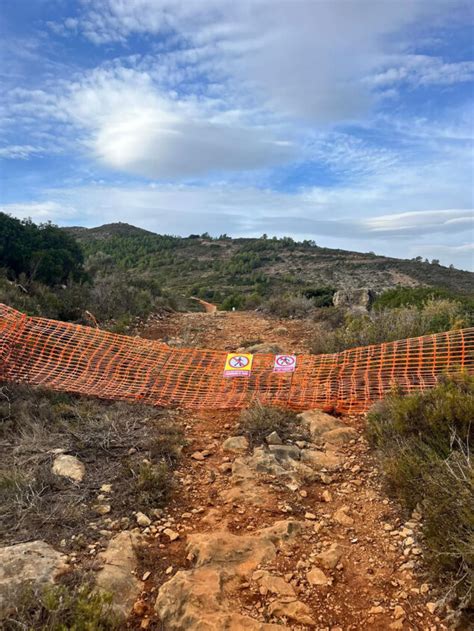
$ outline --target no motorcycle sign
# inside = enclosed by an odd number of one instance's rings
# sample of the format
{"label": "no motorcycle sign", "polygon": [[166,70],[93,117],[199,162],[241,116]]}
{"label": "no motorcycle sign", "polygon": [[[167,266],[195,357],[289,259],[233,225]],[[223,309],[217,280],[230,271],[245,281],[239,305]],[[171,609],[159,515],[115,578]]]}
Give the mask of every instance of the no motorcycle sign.
{"label": "no motorcycle sign", "polygon": [[275,356],[274,364],[273,368],[273,372],[294,372],[296,365],[296,355],[286,355],[280,354]]}
{"label": "no motorcycle sign", "polygon": [[229,353],[227,356],[224,369],[224,377],[246,376],[250,375],[253,359],[253,355],[248,353]]}

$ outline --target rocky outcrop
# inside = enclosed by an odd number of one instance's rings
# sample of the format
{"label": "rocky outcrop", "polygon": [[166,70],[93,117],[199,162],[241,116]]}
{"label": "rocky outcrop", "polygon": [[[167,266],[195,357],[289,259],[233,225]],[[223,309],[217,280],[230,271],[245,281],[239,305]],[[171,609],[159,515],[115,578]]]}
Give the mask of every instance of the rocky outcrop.
{"label": "rocky outcrop", "polygon": [[189,536],[188,551],[188,559],[194,563],[194,569],[187,571],[181,571],[161,587],[156,601],[155,608],[165,628],[171,631],[219,631],[223,629],[261,631],[279,630],[286,629],[280,625],[268,624],[238,613],[232,613],[232,591],[253,576],[262,583],[262,590],[284,592],[285,599],[298,603],[293,589],[280,578],[270,576],[267,571],[255,577],[255,571],[258,566],[273,561],[276,557],[277,551],[300,532],[302,527],[298,521],[277,521],[273,526],[259,530],[253,534],[235,535],[226,530],[210,533],[200,533]]}
{"label": "rocky outcrop", "polygon": [[139,544],[139,537],[133,533],[124,530],[110,540],[107,549],[99,556],[99,561],[103,563],[102,569],[97,573],[96,584],[98,591],[112,595],[111,605],[116,614],[124,618],[128,615],[134,603],[142,588],[142,583],[134,575],[137,564],[136,549]]}
{"label": "rocky outcrop", "polygon": [[333,303],[335,307],[339,307],[346,308],[354,312],[367,312],[375,297],[374,293],[370,289],[364,288],[359,289],[345,289],[335,292],[333,299]]}
{"label": "rocky outcrop", "polygon": [[21,597],[22,592],[25,588],[30,587],[35,590],[40,589],[47,585],[55,582],[60,575],[69,570],[65,556],[43,541],[34,541],[6,547],[0,549],[0,620],[5,619],[10,609],[15,607],[17,599]]}

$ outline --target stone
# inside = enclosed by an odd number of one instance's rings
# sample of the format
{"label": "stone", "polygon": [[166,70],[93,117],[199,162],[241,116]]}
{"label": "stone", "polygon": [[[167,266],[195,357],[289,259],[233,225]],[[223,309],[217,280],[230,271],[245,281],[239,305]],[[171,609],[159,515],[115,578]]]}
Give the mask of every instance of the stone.
{"label": "stone", "polygon": [[148,516],[141,512],[137,512],[136,516],[136,520],[139,526],[146,527],[150,525],[151,524],[151,520]]}
{"label": "stone", "polygon": [[244,436],[233,436],[225,440],[222,447],[225,451],[236,452],[246,452],[249,446],[248,439]]}
{"label": "stone", "polygon": [[205,456],[200,451],[196,451],[191,454],[191,458],[197,461],[203,461],[205,460]]}
{"label": "stone", "polygon": [[349,527],[353,525],[354,521],[347,513],[348,507],[343,506],[337,510],[333,515],[333,519],[338,523],[345,526]]}
{"label": "stone", "polygon": [[394,616],[397,620],[405,617],[406,615],[406,613],[404,609],[400,605],[396,605],[394,608]]}
{"label": "stone", "polygon": [[329,503],[332,501],[332,497],[331,493],[327,490],[326,490],[322,492],[321,497],[324,502]]}
{"label": "stone", "polygon": [[285,602],[281,600],[276,600],[268,606],[268,613],[273,616],[280,618],[285,618],[298,624],[307,625],[315,625],[315,622],[311,616],[311,611],[307,604],[297,600],[289,602]]}
{"label": "stone", "polygon": [[282,347],[275,343],[271,343],[263,342],[265,343],[260,343],[249,346],[244,348],[244,353],[257,354],[276,354],[282,352]]}
{"label": "stone", "polygon": [[63,477],[66,477],[76,482],[80,482],[83,480],[85,473],[85,466],[77,457],[65,454],[56,455],[52,465],[52,470],[53,474]]}
{"label": "stone", "polygon": [[174,531],[170,528],[165,528],[163,531],[164,534],[169,538],[170,542],[172,542],[178,539],[180,535],[176,532]]}
{"label": "stone", "polygon": [[336,471],[341,465],[341,461],[340,457],[333,453],[329,452],[324,452],[316,450],[308,450],[306,449],[301,452],[301,461],[318,470],[324,469],[328,471]]}
{"label": "stone", "polygon": [[293,587],[281,577],[273,575],[267,571],[262,571],[260,572],[254,572],[253,579],[258,573],[258,576],[254,579],[259,585],[259,590],[261,595],[265,595],[268,593],[276,594],[278,596],[295,596],[295,591]]}
{"label": "stone", "polygon": [[326,586],[330,584],[330,581],[323,571],[318,568],[312,568],[307,574],[307,580],[310,585],[315,586]]}
{"label": "stone", "polygon": [[322,439],[327,443],[337,446],[342,446],[348,444],[349,442],[358,438],[358,432],[354,428],[348,427],[342,427],[330,431],[323,434]]}
{"label": "stone", "polygon": [[333,296],[333,302],[334,306],[348,309],[352,312],[357,313],[366,313],[373,302],[375,298],[374,292],[367,288],[352,288],[348,289],[342,289],[335,292]]}
{"label": "stone", "polygon": [[313,440],[318,439],[326,432],[343,427],[346,425],[334,417],[320,410],[315,409],[302,412],[299,416],[303,423],[307,425]]}
{"label": "stone", "polygon": [[313,513],[309,512],[306,512],[305,515],[305,519],[312,520],[316,520],[317,516]]}
{"label": "stone", "polygon": [[222,631],[226,629],[234,631],[289,631],[288,627],[261,622],[241,614],[231,612],[235,603],[227,600],[224,588],[225,582],[225,570],[208,566],[189,571],[178,571],[173,578],[162,585],[155,603],[155,609],[158,614],[162,625],[168,631]]}
{"label": "stone", "polygon": [[426,607],[431,614],[434,614],[435,610],[436,612],[437,604],[433,602],[430,602],[426,604]]}
{"label": "stone", "polygon": [[274,431],[266,437],[266,441],[268,445],[282,445],[283,443],[282,439],[280,437],[276,431]]}
{"label": "stone", "polygon": [[111,493],[112,491],[112,484],[102,484],[100,488],[101,491],[105,493]]}
{"label": "stone", "polygon": [[105,551],[98,557],[103,566],[97,573],[96,580],[96,588],[98,592],[109,594],[111,598],[111,605],[115,613],[124,619],[128,616],[142,588],[142,584],[133,573],[138,563],[135,551],[140,541],[139,536],[129,531],[123,531],[111,539]]}
{"label": "stone", "polygon": [[111,505],[109,504],[97,504],[93,506],[93,511],[99,515],[105,515],[111,512]]}
{"label": "stone", "polygon": [[[288,627],[264,623],[244,615],[233,613],[235,603],[228,588],[230,584],[236,586],[242,585],[252,576],[259,565],[273,561],[276,557],[277,549],[300,532],[302,526],[297,522],[289,520],[274,523],[271,527],[262,529],[253,534],[236,535],[224,529],[218,531],[192,534],[188,538],[188,560],[194,563],[194,569],[176,572],[172,579],[162,585],[159,591],[155,606],[161,622],[168,631],[220,631],[227,629],[234,631],[286,631]],[[289,594],[281,597],[295,599],[292,587],[279,577],[273,576],[267,571],[256,572],[255,577],[262,582],[262,590],[274,593],[277,589]]]}
{"label": "stone", "polygon": [[343,548],[337,543],[333,543],[327,550],[323,551],[316,556],[316,558],[321,565],[326,569],[330,570],[335,569],[339,562],[344,552]]}
{"label": "stone", "polygon": [[301,452],[299,448],[293,445],[286,445],[270,444],[269,447],[270,452],[275,455],[275,456],[279,461],[284,460],[290,459],[295,460],[300,460]]}
{"label": "stone", "polygon": [[374,606],[369,609],[368,612],[371,615],[379,615],[383,613],[385,611],[383,607],[379,605],[380,606]]}
{"label": "stone", "polygon": [[67,557],[57,551],[51,546],[45,542],[39,540],[31,542],[18,544],[0,548],[0,621],[8,617],[10,611],[13,611],[24,587],[30,586],[34,589],[52,584],[63,574],[69,570],[67,563]]}

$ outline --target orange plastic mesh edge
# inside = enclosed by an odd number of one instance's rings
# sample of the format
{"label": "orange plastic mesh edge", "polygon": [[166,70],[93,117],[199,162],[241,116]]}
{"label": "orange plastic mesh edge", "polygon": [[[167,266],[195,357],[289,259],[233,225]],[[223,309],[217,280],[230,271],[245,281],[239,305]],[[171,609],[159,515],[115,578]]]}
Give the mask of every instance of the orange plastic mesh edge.
{"label": "orange plastic mesh edge", "polygon": [[344,413],[362,412],[396,385],[403,392],[423,391],[434,386],[443,374],[464,370],[474,373],[474,328],[460,330],[347,350],[336,354],[314,355],[298,355],[295,373],[273,373],[274,354],[255,354],[250,377],[223,377],[226,351],[170,348],[159,342],[105,332],[98,329],[36,317],[30,317],[0,303],[0,379],[7,382],[26,383],[56,390],[110,399],[140,402],[156,406],[198,409],[235,409],[247,407],[257,399],[264,404],[283,406],[298,410],[316,408]]}

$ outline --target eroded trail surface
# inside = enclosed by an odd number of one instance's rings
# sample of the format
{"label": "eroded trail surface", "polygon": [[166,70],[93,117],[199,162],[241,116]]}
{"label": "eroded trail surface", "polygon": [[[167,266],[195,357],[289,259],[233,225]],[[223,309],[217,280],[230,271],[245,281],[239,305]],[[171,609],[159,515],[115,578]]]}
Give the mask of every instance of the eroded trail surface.
{"label": "eroded trail surface", "polygon": [[[317,411],[304,412],[303,419],[309,433],[304,441],[282,443],[277,436],[272,436],[262,445],[250,446],[239,430],[239,413],[209,411],[205,413],[175,413],[185,426],[188,440],[177,474],[178,490],[165,512],[158,511],[142,529],[145,542],[136,574],[144,579],[142,595],[134,604],[132,622],[136,627],[172,631],[228,631],[398,629],[437,630],[446,628],[436,616],[435,595],[424,577],[418,538],[419,516],[415,513],[405,522],[383,492],[379,473],[363,435],[364,417],[335,418]],[[234,350],[242,347],[275,345],[284,351],[307,351],[306,324],[296,321],[279,321],[251,313],[178,315],[161,322],[149,321],[141,334],[173,344]]]}

